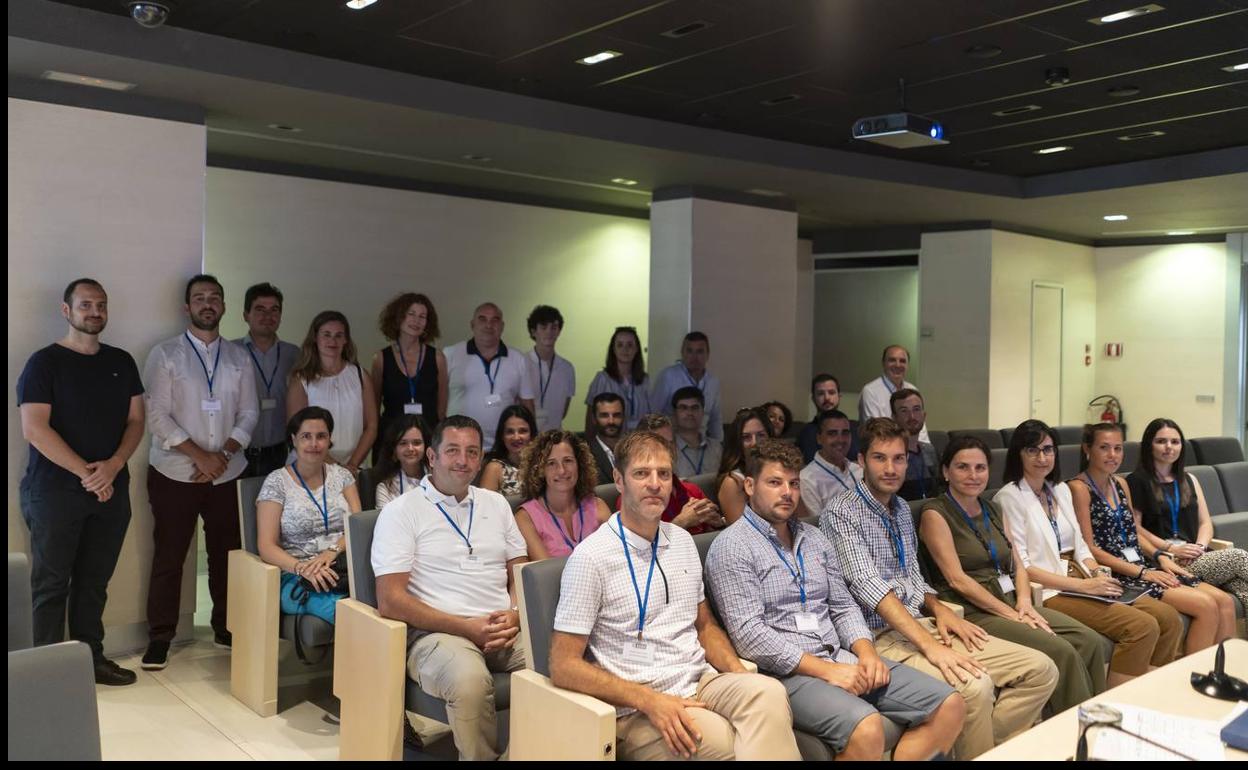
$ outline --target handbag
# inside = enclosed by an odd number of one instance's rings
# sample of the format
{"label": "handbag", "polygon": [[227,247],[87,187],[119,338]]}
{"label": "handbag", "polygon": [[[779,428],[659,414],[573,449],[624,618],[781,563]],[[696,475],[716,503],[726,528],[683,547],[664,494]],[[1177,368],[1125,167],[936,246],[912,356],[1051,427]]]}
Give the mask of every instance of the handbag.
{"label": "handbag", "polygon": [[[298,588],[301,593],[298,595],[299,609],[295,614],[294,641],[297,656],[305,665],[315,665],[323,661],[328,654],[328,646],[323,650],[321,655],[314,660],[310,660],[303,646],[301,630],[303,623],[303,618],[311,614],[306,611],[307,603],[311,595],[320,591],[305,577],[300,576]],[[337,579],[336,583],[326,591],[320,593],[331,593],[345,596],[349,594],[347,558],[345,552],[341,552],[329,566],[333,571]]]}

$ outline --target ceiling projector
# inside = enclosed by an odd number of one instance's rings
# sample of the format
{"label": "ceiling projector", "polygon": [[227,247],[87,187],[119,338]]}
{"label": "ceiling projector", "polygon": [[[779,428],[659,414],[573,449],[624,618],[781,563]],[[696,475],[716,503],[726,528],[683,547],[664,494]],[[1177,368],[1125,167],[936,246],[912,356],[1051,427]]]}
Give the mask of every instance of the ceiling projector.
{"label": "ceiling projector", "polygon": [[921,116],[903,112],[879,116],[862,118],[855,121],[852,130],[853,138],[901,149],[946,144],[950,143],[944,137],[944,127],[938,122]]}

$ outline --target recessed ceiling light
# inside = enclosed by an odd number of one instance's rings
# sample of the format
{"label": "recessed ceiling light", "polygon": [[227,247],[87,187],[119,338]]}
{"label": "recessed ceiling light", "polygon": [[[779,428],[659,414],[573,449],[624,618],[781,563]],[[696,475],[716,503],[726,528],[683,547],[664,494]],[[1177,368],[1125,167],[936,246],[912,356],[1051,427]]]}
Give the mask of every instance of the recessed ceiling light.
{"label": "recessed ceiling light", "polygon": [[1004,109],[993,112],[992,115],[1001,117],[1005,117],[1043,109],[1040,105],[1028,104]]}
{"label": "recessed ceiling light", "polygon": [[984,59],[993,58],[1000,55],[1004,50],[997,45],[974,45],[965,49],[964,53],[971,58]]}
{"label": "recessed ceiling light", "polygon": [[1088,20],[1091,24],[1101,25],[1108,24],[1164,10],[1163,7],[1157,4],[1146,5],[1127,10],[1089,19]]}
{"label": "recessed ceiling light", "polygon": [[803,97],[798,94],[786,94],[761,101],[761,104],[768,106],[772,106],[794,101],[799,100]]}
{"label": "recessed ceiling light", "polygon": [[268,128],[273,130],[293,133],[302,132],[301,128],[285,124],[272,123],[267,125]]}
{"label": "recessed ceiling light", "polygon": [[713,25],[712,23],[702,20],[698,20],[664,32],[660,33],[661,36],[676,39],[684,37],[703,30]]}
{"label": "recessed ceiling light", "polygon": [[611,181],[612,183],[627,186],[635,186],[639,183],[635,180],[624,178],[613,178]]}
{"label": "recessed ceiling light", "polygon": [[118,91],[127,91],[135,88],[137,84],[88,76],[49,70],[42,73],[41,78],[49,80],[101,88]]}
{"label": "recessed ceiling light", "polygon": [[1196,231],[1188,230],[1180,230],[1176,231],[1168,231],[1166,234],[1169,236],[1183,236],[1194,235]]}
{"label": "recessed ceiling light", "polygon": [[1129,219],[1128,215],[1120,214],[1113,214],[1109,215],[1106,215],[1102,218],[1106,221],[1125,221]]}
{"label": "recessed ceiling light", "polygon": [[577,60],[577,64],[592,65],[600,63],[622,56],[620,52],[608,50]]}
{"label": "recessed ceiling light", "polygon": [[1039,149],[1034,151],[1035,154],[1042,155],[1052,154],[1072,150],[1073,146],[1056,146]]}
{"label": "recessed ceiling light", "polygon": [[1241,71],[1248,70],[1248,62],[1237,64],[1221,68],[1225,71],[1230,72],[1236,72]]}
{"label": "recessed ceiling light", "polygon": [[1120,85],[1107,89],[1107,93],[1110,97],[1117,98],[1125,98],[1137,95],[1142,91],[1138,86],[1132,85]]}
{"label": "recessed ceiling light", "polygon": [[348,0],[345,6],[353,10],[360,10],[369,6],[377,2],[377,0]]}
{"label": "recessed ceiling light", "polygon": [[474,162],[485,163],[492,162],[492,157],[474,154],[465,154],[460,157],[465,160]]}
{"label": "recessed ceiling light", "polygon": [[1153,131],[1148,131],[1119,136],[1116,138],[1120,141],[1133,141],[1161,136],[1165,135],[1165,131],[1159,130],[1151,130]]}

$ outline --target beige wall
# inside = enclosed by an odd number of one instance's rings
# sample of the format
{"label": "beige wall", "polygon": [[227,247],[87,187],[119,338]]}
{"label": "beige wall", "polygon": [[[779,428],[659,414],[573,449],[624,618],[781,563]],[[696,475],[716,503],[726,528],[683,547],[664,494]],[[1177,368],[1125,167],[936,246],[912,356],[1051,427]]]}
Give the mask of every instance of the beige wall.
{"label": "beige wall", "polygon": [[[1097,299],[1096,392],[1114,394],[1123,402],[1131,439],[1138,439],[1147,421],[1163,415],[1179,422],[1187,436],[1222,435],[1224,398],[1236,398],[1236,394],[1224,392],[1224,365],[1236,365],[1225,360],[1228,249],[1223,242],[1158,246],[1100,248],[1096,249]],[[1104,345],[1113,342],[1124,344],[1122,358],[1106,359]],[[1199,395],[1214,396],[1211,404],[1196,401]]]}
{"label": "beige wall", "polygon": [[[26,466],[27,446],[23,441],[15,398],[16,381],[29,354],[63,336],[66,326],[58,311],[62,292],[69,280],[86,275],[100,280],[109,294],[110,320],[102,341],[131,351],[141,371],[152,344],[177,333],[183,327],[182,296],[184,281],[201,268],[206,138],[204,126],[12,99],[8,99],[8,461],[8,550],[28,552],[28,532],[19,511],[18,482]],[[147,438],[130,460],[132,520],[110,588],[104,621],[108,629],[105,644],[109,653],[141,647],[146,641],[146,596],[152,549],[152,518],[145,491]],[[188,562],[183,585],[184,630],[188,627],[195,591],[193,562]]]}
{"label": "beige wall", "polygon": [[1095,260],[1093,247],[994,230],[992,234],[990,374],[988,427],[1013,427],[1031,416],[1031,314],[1033,282],[1042,282],[1060,285],[1064,288],[1061,424],[1082,424],[1087,402],[1094,396],[1095,356],[1092,366],[1084,366],[1085,344],[1095,344],[1097,318]]}
{"label": "beige wall", "polygon": [[[357,346],[365,362],[385,343],[375,323],[380,310],[397,292],[411,290],[426,293],[436,305],[442,333],[439,348],[468,338],[470,313],[482,301],[498,302],[506,319],[505,342],[525,352],[533,347],[524,321],[535,304],[544,303],[559,307],[566,324],[557,349],[575,365],[580,395],[603,364],[610,335],[616,325],[636,325],[645,345],[648,341],[649,224],[644,220],[240,171],[209,168],[205,263],[227,287],[227,320],[222,329],[233,338],[246,332],[241,318],[243,291],[254,282],[271,281],[286,294],[281,337],[300,344],[315,313],[337,308],[348,316]],[[574,397],[565,426],[582,427],[584,406]]]}

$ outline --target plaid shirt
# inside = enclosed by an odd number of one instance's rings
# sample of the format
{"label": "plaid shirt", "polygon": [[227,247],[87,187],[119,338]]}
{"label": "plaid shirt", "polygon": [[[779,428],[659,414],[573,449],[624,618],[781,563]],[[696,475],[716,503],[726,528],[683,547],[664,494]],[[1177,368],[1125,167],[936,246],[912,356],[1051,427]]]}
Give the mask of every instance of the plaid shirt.
{"label": "plaid shirt", "polygon": [[[857,657],[847,649],[857,640],[874,638],[844,581],[833,545],[815,527],[792,520],[788,523],[794,536],[794,551],[785,551],[771,525],[747,506],[742,519],[725,529],[714,541],[706,559],[705,578],[716,606],[738,654],[757,663],[762,671],[780,675],[792,674],[804,653],[849,664],[857,663]],[[795,614],[806,610],[818,617],[819,631],[803,632],[797,630]],[[806,603],[803,609],[798,581],[792,572],[798,569],[797,553],[801,554],[805,575]],[[781,562],[777,547],[788,565]]]}
{"label": "plaid shirt", "polygon": [[923,579],[918,555],[917,538],[909,505],[895,494],[891,500],[891,510],[886,512],[881,504],[864,489],[865,485],[833,498],[820,518],[820,529],[836,546],[841,562],[845,565],[849,591],[863,609],[867,624],[874,630],[884,629],[888,625],[875,609],[890,591],[895,594],[916,618],[920,616],[926,594],[935,594],[935,590]]}

